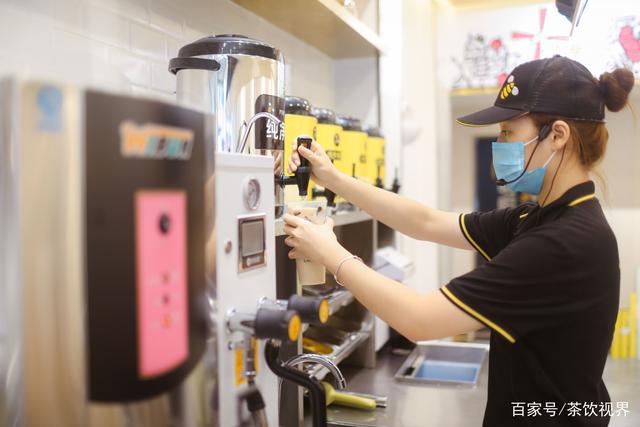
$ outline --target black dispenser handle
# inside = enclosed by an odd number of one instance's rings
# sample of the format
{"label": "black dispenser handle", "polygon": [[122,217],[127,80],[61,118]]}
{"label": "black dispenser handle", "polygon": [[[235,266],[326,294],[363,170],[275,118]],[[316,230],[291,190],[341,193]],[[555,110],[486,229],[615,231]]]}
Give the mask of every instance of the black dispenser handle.
{"label": "black dispenser handle", "polygon": [[[300,164],[297,169],[295,173],[296,183],[298,187],[298,191],[300,196],[306,196],[309,182],[310,179],[311,167],[309,160],[304,157],[300,155]],[[305,136],[299,136],[297,139],[297,150],[301,146],[303,146],[311,151],[312,138]]]}
{"label": "black dispenser handle", "polygon": [[[298,186],[298,194],[302,197],[308,195],[308,186],[310,178],[311,168],[309,160],[300,155],[300,164],[293,176],[287,176],[283,174],[279,176],[276,176],[276,185],[279,185],[284,188],[284,186],[295,184]],[[296,139],[298,148],[302,145],[311,150],[312,137],[300,136]]]}

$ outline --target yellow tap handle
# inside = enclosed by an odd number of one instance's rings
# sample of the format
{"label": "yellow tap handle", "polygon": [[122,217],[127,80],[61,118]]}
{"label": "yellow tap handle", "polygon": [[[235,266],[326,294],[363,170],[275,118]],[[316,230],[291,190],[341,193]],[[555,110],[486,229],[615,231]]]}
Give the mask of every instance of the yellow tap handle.
{"label": "yellow tap handle", "polygon": [[628,316],[628,309],[624,309],[620,311],[620,316],[621,320],[620,329],[620,357],[623,359],[627,359],[629,356],[629,339]]}
{"label": "yellow tap handle", "polygon": [[620,330],[621,318],[619,313],[616,319],[613,337],[611,348],[611,355],[613,359],[618,359],[620,356]]}
{"label": "yellow tap handle", "polygon": [[637,295],[634,291],[630,296],[630,314],[629,312],[630,332],[629,343],[630,349],[630,358],[635,359],[638,353],[637,332]]}
{"label": "yellow tap handle", "polygon": [[323,381],[322,384],[324,386],[325,390],[327,406],[333,404],[350,407],[352,408],[371,411],[376,409],[376,401],[372,399],[341,393],[337,391],[328,383]]}

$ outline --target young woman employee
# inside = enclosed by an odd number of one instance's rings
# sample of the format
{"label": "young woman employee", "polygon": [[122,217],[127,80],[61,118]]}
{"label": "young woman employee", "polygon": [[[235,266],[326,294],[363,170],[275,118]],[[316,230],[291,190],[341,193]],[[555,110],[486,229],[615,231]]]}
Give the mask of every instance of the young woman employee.
{"label": "young woman employee", "polygon": [[[497,185],[507,185],[514,191],[539,195],[539,203],[527,203],[516,207],[459,215],[430,208],[410,199],[374,187],[338,172],[317,142],[310,149],[300,148],[299,153],[311,162],[313,180],[355,204],[377,220],[413,238],[477,251],[488,261],[430,294],[423,294],[378,274],[341,246],[332,231],[332,222],[318,226],[291,215],[284,216],[290,258],[305,258],[321,263],[366,307],[412,341],[438,339],[487,327],[491,328],[488,397],[483,426],[536,425],[608,425],[611,407],[602,374],[611,340],[619,302],[619,261],[616,241],[595,195],[589,172],[603,157],[609,136],[604,121],[604,108],[617,112],[625,106],[635,78],[629,70],[619,69],[595,79],[583,65],[562,56],[527,62],[515,68],[504,83],[493,106],[457,120],[468,127],[500,123],[500,136],[492,146]],[[295,171],[300,159],[295,151],[288,164]],[[518,408],[527,408],[522,415]]]}

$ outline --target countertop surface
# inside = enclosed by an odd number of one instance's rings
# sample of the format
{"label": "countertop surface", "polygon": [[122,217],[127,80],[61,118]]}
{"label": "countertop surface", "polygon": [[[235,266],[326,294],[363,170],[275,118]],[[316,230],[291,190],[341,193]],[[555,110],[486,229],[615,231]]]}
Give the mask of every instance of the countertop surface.
{"label": "countertop surface", "polygon": [[[334,406],[328,409],[329,426],[342,425],[350,426],[421,427],[427,426],[450,427],[466,427],[481,426],[487,397],[487,378],[488,364],[486,359],[482,369],[476,386],[420,385],[397,381],[394,377],[407,355],[393,354],[389,348],[385,347],[378,353],[377,368],[368,369],[345,366],[341,367],[347,381],[347,390],[352,391],[388,396],[387,408],[369,412]],[[615,410],[616,402],[628,402],[629,415],[625,416],[612,416],[610,427],[640,427],[640,360],[617,360],[609,359],[605,368],[604,377]],[[306,425],[311,426],[308,416]]]}

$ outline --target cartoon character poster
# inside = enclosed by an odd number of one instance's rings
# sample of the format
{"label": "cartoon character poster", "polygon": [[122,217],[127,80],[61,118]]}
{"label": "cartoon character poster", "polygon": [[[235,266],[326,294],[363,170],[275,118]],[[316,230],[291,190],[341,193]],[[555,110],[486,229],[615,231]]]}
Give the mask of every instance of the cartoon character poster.
{"label": "cartoon character poster", "polygon": [[633,71],[637,79],[640,79],[640,18],[637,14],[633,15],[623,16],[613,20],[611,29],[609,33],[609,37],[610,51],[611,55],[609,59],[608,68],[624,67]]}
{"label": "cartoon character poster", "polygon": [[[441,54],[442,75],[449,79],[448,83],[453,89],[474,88],[499,88],[511,69],[521,63],[558,54],[570,57],[584,63],[596,77],[604,71],[622,66],[631,69],[640,80],[640,1],[606,0],[589,0],[578,26],[570,38],[572,24],[557,12],[554,2],[525,6],[496,9],[461,11],[447,17],[439,30],[439,36],[447,46],[442,51],[449,55],[447,59]],[[458,31],[449,31],[452,27]]]}
{"label": "cartoon character poster", "polygon": [[492,87],[501,86],[505,79],[509,70],[513,68],[517,63],[518,55],[511,52],[500,37],[491,39],[487,39],[481,34],[469,34],[463,50],[462,58],[451,58],[457,68],[457,77],[453,84],[453,87]]}

